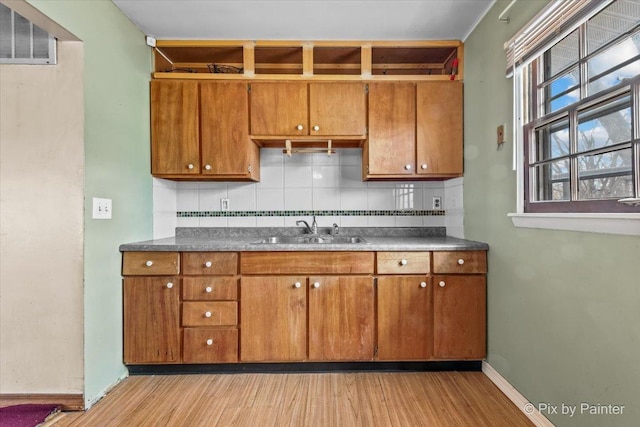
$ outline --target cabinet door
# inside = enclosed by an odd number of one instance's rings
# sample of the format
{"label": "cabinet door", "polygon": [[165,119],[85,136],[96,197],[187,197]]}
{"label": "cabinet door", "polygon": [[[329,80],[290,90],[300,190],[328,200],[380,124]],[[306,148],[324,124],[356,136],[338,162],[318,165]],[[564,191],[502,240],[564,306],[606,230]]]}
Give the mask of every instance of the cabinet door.
{"label": "cabinet door", "polygon": [[196,174],[200,173],[198,108],[198,82],[158,81],[151,81],[151,137],[152,175]]}
{"label": "cabinet door", "polygon": [[415,85],[411,83],[370,83],[369,88],[369,134],[368,141],[365,146],[364,159],[368,167],[367,175],[410,175],[414,173],[415,167],[415,126],[416,122],[415,111]]}
{"label": "cabinet door", "polygon": [[176,363],[180,361],[180,350],[181,344],[180,331],[179,298],[180,292],[179,279],[175,277],[126,277],[124,281],[123,313],[124,317],[124,362],[128,364],[163,363]]}
{"label": "cabinet door", "polygon": [[306,285],[306,277],[280,276],[268,277],[242,277],[240,288],[240,326],[241,360],[247,362],[288,361],[300,361],[306,359],[307,326],[306,319],[307,308]]}
{"label": "cabinet door", "polygon": [[202,174],[207,175],[249,175],[249,166],[252,162],[252,153],[251,149],[254,144],[249,138],[248,127],[249,117],[248,94],[247,84],[242,82],[208,82],[200,84],[200,113],[202,165]]}
{"label": "cabinet door", "polygon": [[457,176],[463,173],[463,100],[462,83],[455,81],[444,81],[442,82],[426,82],[417,84],[417,173],[428,175],[451,174]]}
{"label": "cabinet door", "polygon": [[364,83],[309,83],[309,113],[310,135],[327,136],[336,135],[345,136],[366,134],[366,96]]}
{"label": "cabinet door", "polygon": [[378,339],[378,360],[425,360],[431,357],[432,349],[432,312],[431,295],[432,289],[429,283],[430,279],[424,276],[383,276],[378,278],[377,291]]}
{"label": "cabinet door", "polygon": [[369,360],[373,359],[374,333],[374,289],[372,277],[358,276],[322,276],[309,278],[309,359],[313,361],[348,360]]}
{"label": "cabinet door", "polygon": [[277,83],[267,82],[259,82],[250,84],[251,130],[251,135],[308,135],[308,120],[307,83],[301,83],[281,82]]}
{"label": "cabinet door", "polygon": [[434,357],[440,359],[483,359],[486,355],[486,276],[445,275],[435,275],[433,279],[434,297]]}

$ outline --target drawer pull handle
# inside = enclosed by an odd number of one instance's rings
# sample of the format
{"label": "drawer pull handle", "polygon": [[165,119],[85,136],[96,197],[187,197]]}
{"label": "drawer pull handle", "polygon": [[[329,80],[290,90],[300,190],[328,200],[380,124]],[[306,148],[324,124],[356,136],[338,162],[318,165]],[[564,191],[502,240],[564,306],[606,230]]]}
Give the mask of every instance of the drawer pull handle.
{"label": "drawer pull handle", "polygon": [[445,287],[446,283],[444,281],[440,281],[439,284],[440,287]]}
{"label": "drawer pull handle", "polygon": [[427,169],[427,165],[428,164],[424,163],[421,165],[421,169],[425,170]]}
{"label": "drawer pull handle", "polygon": [[403,266],[408,264],[408,261],[406,259],[402,259],[400,262],[401,266],[402,264]]}
{"label": "drawer pull handle", "polygon": [[204,265],[207,269],[208,268],[212,267],[212,262],[210,261],[206,261]]}
{"label": "drawer pull handle", "polygon": [[211,293],[212,292],[212,288],[213,287],[209,286],[205,288],[205,290],[207,293]]}
{"label": "drawer pull handle", "polygon": [[319,131],[320,129],[321,128],[317,125],[316,124],[313,128],[314,131]]}
{"label": "drawer pull handle", "polygon": [[427,286],[426,282],[421,282],[420,285],[421,288],[425,288]]}
{"label": "drawer pull handle", "polygon": [[187,167],[189,170],[193,170],[194,169],[194,165],[192,164],[188,164]]}
{"label": "drawer pull handle", "polygon": [[209,346],[213,345],[213,341],[212,339],[208,339],[206,342],[207,345]]}
{"label": "drawer pull handle", "polygon": [[210,318],[212,315],[213,314],[209,311],[208,311],[205,313],[205,317]]}
{"label": "drawer pull handle", "polygon": [[404,167],[405,170],[411,170],[412,167],[411,164],[406,164]]}
{"label": "drawer pull handle", "polygon": [[465,259],[458,259],[457,262],[459,265],[463,265],[465,261],[463,260]]}
{"label": "drawer pull handle", "polygon": [[211,165],[207,164],[205,166],[205,170],[210,170],[212,169]]}
{"label": "drawer pull handle", "polygon": [[302,124],[298,124],[300,125],[297,125],[296,129],[300,131],[304,129],[303,125]]}
{"label": "drawer pull handle", "polygon": [[145,265],[148,267],[151,267],[153,265],[153,261],[151,260],[147,260],[149,261],[146,261]]}
{"label": "drawer pull handle", "polygon": [[296,282],[294,285],[295,288],[299,288],[301,287],[301,283],[300,282]]}
{"label": "drawer pull handle", "polygon": [[174,286],[172,282],[168,282],[166,285],[167,288],[170,289]]}
{"label": "drawer pull handle", "polygon": [[318,288],[320,287],[320,283],[319,282],[315,282],[313,285],[314,288]]}

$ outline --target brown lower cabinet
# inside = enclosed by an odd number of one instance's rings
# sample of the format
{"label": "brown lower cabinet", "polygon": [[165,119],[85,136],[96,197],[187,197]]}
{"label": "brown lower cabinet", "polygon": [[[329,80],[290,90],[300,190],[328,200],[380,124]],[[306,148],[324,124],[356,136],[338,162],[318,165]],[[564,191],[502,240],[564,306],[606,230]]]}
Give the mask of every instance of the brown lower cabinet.
{"label": "brown lower cabinet", "polygon": [[[124,292],[124,362],[131,365],[195,363],[350,361],[479,360],[486,357],[486,251],[335,252],[253,252],[247,253],[191,252],[167,254],[161,252],[127,253],[123,256]],[[158,276],[157,271],[174,271],[172,276]]]}
{"label": "brown lower cabinet", "polygon": [[178,277],[142,277],[126,277],[123,284],[124,288],[123,297],[124,333],[124,362],[131,364],[164,363],[180,363],[181,343],[180,314],[180,282]]}
{"label": "brown lower cabinet", "polygon": [[251,362],[266,361],[302,361],[306,359],[307,328],[306,317],[307,313],[306,278],[299,276],[256,276],[242,278],[240,288],[241,310],[240,308],[241,326],[240,342],[241,346],[241,361]]}

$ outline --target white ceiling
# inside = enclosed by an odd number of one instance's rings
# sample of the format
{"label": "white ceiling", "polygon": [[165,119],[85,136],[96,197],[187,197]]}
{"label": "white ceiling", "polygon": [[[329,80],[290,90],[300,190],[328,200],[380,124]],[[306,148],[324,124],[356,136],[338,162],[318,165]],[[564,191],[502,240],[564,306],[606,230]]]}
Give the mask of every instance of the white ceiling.
{"label": "white ceiling", "polygon": [[161,39],[295,40],[431,40],[464,39],[496,0],[274,0],[112,0],[144,34]]}

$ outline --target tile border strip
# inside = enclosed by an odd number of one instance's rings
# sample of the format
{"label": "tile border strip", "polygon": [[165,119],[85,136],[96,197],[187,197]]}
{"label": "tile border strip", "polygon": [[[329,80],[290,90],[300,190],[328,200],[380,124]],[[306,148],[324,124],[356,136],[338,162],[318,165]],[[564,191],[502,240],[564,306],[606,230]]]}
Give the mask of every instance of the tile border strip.
{"label": "tile border strip", "polygon": [[176,216],[180,218],[199,217],[278,217],[303,216],[399,216],[446,216],[446,210],[281,210],[276,211],[178,211]]}

